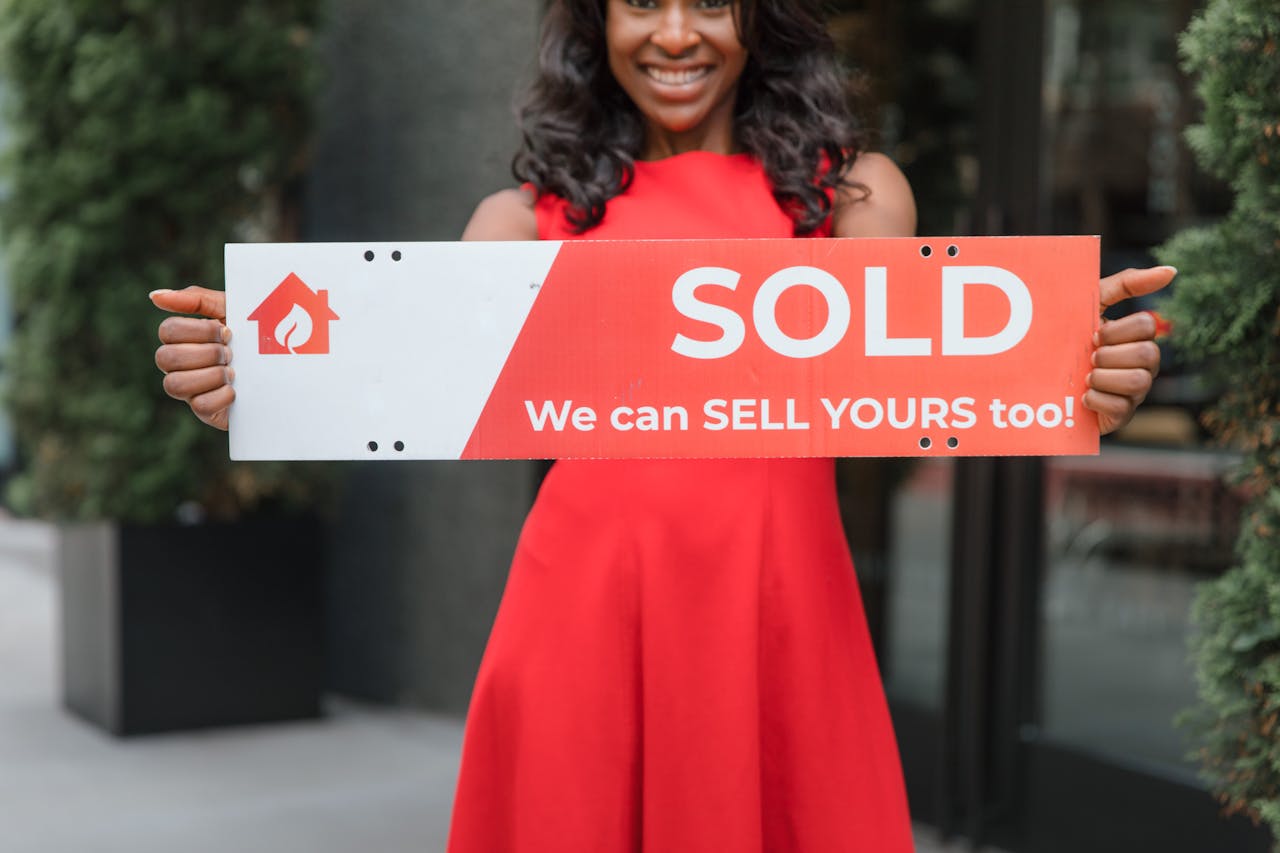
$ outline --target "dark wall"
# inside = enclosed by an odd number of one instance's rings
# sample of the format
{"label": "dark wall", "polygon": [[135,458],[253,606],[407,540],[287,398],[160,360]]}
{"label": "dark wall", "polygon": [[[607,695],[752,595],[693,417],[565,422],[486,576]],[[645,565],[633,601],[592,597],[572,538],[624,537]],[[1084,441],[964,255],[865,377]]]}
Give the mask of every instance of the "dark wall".
{"label": "dark wall", "polygon": [[331,0],[325,47],[327,77],[320,103],[320,124],[308,197],[308,229],[311,240],[406,239],[455,240],[480,197],[513,184],[508,165],[518,138],[512,117],[513,94],[532,66],[539,4],[518,0]]}
{"label": "dark wall", "polygon": [[[510,104],[533,59],[539,5],[525,0],[332,0],[324,46],[327,74],[320,103],[319,128],[306,195],[305,240],[456,240],[478,199],[512,183],[508,165],[517,140]],[[329,542],[329,685],[334,690],[378,701],[404,702],[446,711],[464,711],[521,522],[532,498],[536,480],[534,463],[348,463]]]}

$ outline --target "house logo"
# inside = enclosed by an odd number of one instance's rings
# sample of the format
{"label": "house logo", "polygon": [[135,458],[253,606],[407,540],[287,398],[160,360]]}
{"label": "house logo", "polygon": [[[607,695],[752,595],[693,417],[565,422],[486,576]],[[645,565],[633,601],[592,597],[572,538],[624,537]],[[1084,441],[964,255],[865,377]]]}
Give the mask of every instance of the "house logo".
{"label": "house logo", "polygon": [[329,323],[340,318],[328,305],[328,290],[312,291],[296,274],[290,273],[249,316],[248,320],[258,322],[259,354],[325,354],[329,352]]}

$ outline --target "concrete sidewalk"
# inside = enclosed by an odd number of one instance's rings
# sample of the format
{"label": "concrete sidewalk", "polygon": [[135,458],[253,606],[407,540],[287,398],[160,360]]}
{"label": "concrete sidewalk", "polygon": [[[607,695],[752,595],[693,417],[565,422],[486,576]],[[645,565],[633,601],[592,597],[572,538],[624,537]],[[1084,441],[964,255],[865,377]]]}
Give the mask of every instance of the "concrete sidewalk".
{"label": "concrete sidewalk", "polygon": [[[366,707],[339,700],[330,701],[328,718],[320,722],[116,740],[62,712],[58,695],[53,572],[54,534],[46,525],[0,519],[0,849],[8,853],[347,853],[420,853],[444,850],[462,730],[461,720],[404,710]],[[963,845],[940,846],[926,829],[917,832],[920,853],[965,850]]]}

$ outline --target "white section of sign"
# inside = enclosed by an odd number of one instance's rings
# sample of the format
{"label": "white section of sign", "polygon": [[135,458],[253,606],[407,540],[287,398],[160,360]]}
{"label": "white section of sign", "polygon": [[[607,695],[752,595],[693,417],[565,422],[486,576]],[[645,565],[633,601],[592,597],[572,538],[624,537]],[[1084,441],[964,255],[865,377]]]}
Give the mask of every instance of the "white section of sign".
{"label": "white section of sign", "polygon": [[[232,459],[458,459],[562,244],[553,240],[499,243],[377,243],[229,244],[226,248],[227,321],[232,333],[237,399],[230,412],[230,450]],[[292,273],[310,290],[281,286]],[[431,342],[430,351],[449,355],[428,357],[428,347],[405,346],[405,341]],[[323,344],[327,335],[328,353],[307,352]],[[325,304],[338,319],[327,319]]]}

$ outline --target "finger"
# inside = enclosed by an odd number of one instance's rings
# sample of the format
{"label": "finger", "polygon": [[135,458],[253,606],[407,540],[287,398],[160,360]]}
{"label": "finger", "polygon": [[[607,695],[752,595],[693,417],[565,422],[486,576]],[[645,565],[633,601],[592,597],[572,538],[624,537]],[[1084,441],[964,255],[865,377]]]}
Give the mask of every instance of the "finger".
{"label": "finger", "polygon": [[1098,331],[1096,338],[1099,346],[1113,345],[1154,339],[1157,330],[1155,317],[1150,313],[1142,311],[1114,320],[1103,322]]}
{"label": "finger", "polygon": [[186,370],[167,374],[163,380],[164,389],[170,396],[180,400],[187,401],[231,383],[234,378],[234,371],[230,368],[222,366],[215,366],[194,370]]}
{"label": "finger", "polygon": [[1102,279],[1100,283],[1100,306],[1104,309],[1126,299],[1155,292],[1168,285],[1177,273],[1176,269],[1170,265],[1150,268],[1138,269],[1128,269]]}
{"label": "finger", "polygon": [[219,320],[225,320],[225,293],[198,286],[190,286],[180,290],[164,289],[153,291],[149,294],[151,301],[158,307],[168,311],[189,314],[196,314]]}
{"label": "finger", "polygon": [[234,388],[230,385],[223,385],[209,392],[193,397],[190,401],[190,407],[200,420],[219,429],[227,430],[229,421],[229,414],[228,409],[235,398]]}
{"label": "finger", "polygon": [[1095,390],[1089,390],[1083,396],[1082,401],[1084,406],[1097,414],[1099,427],[1102,434],[1106,434],[1111,432],[1128,421],[1132,416],[1136,406],[1133,400],[1125,396],[1111,394]]}
{"label": "finger", "polygon": [[188,371],[218,365],[225,365],[230,362],[231,352],[229,348],[221,344],[166,344],[157,349],[155,359],[157,367],[166,374],[178,371]]}
{"label": "finger", "polygon": [[1128,397],[1136,402],[1145,397],[1152,385],[1153,376],[1148,370],[1140,368],[1119,369],[1115,368],[1098,368],[1089,373],[1088,384],[1091,389],[1101,392]]}
{"label": "finger", "polygon": [[159,338],[165,344],[229,342],[231,337],[230,330],[217,320],[206,320],[184,317],[168,317],[159,325]]}
{"label": "finger", "polygon": [[1161,359],[1160,349],[1152,340],[1139,341],[1103,346],[1093,352],[1093,366],[1101,368],[1142,368],[1154,375],[1158,372]]}

